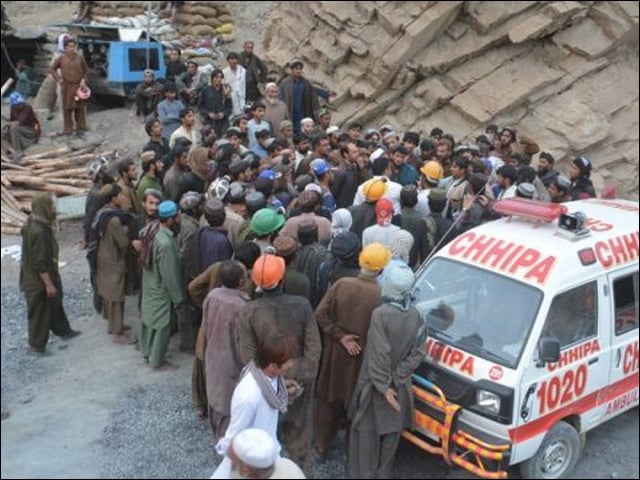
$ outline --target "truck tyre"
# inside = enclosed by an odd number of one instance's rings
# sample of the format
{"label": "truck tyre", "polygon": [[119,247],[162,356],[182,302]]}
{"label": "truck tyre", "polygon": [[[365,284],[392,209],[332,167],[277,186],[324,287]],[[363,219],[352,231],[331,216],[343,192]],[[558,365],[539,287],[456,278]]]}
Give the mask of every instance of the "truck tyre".
{"label": "truck tyre", "polygon": [[539,449],[533,457],[519,465],[519,469],[523,478],[530,479],[558,479],[565,478],[573,469],[581,453],[581,443],[579,434],[575,428],[562,420],[554,426],[546,435]]}

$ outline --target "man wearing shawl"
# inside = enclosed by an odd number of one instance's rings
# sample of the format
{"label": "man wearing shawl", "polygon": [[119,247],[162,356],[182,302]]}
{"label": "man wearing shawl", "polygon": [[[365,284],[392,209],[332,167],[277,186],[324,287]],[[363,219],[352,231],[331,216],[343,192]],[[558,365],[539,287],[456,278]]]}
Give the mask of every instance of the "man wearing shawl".
{"label": "man wearing shawl", "polygon": [[143,269],[141,310],[142,324],[140,349],[152,368],[176,368],[173,364],[165,361],[171,330],[171,316],[173,307],[180,310],[185,302],[185,291],[182,286],[182,278],[177,246],[173,233],[179,230],[180,221],[178,207],[173,201],[167,200],[160,204],[158,210],[159,220],[151,222],[143,231],[141,241],[142,245],[140,259]]}
{"label": "man wearing shawl", "polygon": [[425,355],[426,326],[415,308],[410,305],[411,298],[410,294],[415,278],[409,266],[394,266],[387,273],[387,278],[382,290],[382,304],[375,309],[372,315],[363,362],[348,413],[351,424],[348,450],[350,478],[390,478],[391,470],[401,433],[404,429],[412,427],[414,415],[413,400],[411,389],[411,375]]}
{"label": "man wearing shawl", "polygon": [[28,313],[28,340],[30,352],[37,355],[45,355],[50,330],[64,340],[72,338],[80,333],[71,329],[62,302],[63,296],[61,278],[58,269],[58,259],[59,247],[54,235],[52,225],[55,219],[55,208],[51,194],[37,194],[32,201],[32,212],[27,223],[22,229],[22,248],[20,282],[20,287],[26,298]]}
{"label": "man wearing shawl", "polygon": [[217,453],[225,456],[211,478],[231,478],[231,463],[228,452],[232,439],[245,428],[259,428],[265,431],[276,441],[278,452],[281,448],[277,438],[278,420],[279,414],[286,412],[289,399],[283,376],[293,364],[293,358],[298,348],[297,341],[293,338],[276,331],[271,333],[259,343],[254,360],[250,361],[241,372],[240,380],[233,393],[231,400],[230,423],[223,438],[215,446]]}

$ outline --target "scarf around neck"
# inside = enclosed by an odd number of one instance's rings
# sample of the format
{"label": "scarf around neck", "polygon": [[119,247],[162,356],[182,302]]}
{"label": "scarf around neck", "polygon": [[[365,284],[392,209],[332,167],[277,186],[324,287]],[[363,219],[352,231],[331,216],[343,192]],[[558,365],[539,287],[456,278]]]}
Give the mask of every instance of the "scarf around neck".
{"label": "scarf around neck", "polygon": [[262,394],[269,405],[281,413],[286,413],[288,404],[288,396],[283,376],[277,376],[277,393],[273,388],[269,378],[264,374],[262,370],[258,368],[253,360],[244,367],[244,368],[241,374],[241,378],[247,374],[251,374],[259,387]]}

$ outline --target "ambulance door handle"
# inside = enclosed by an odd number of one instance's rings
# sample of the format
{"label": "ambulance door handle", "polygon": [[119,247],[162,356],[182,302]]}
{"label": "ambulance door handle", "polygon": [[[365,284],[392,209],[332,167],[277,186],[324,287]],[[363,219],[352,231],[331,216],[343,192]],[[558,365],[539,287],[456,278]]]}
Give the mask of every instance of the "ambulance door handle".
{"label": "ambulance door handle", "polygon": [[588,365],[592,365],[598,362],[599,361],[599,357],[595,357],[589,360],[588,361]]}
{"label": "ambulance door handle", "polygon": [[620,348],[618,348],[616,353],[616,357],[615,364],[616,368],[619,368],[621,363],[622,353]]}

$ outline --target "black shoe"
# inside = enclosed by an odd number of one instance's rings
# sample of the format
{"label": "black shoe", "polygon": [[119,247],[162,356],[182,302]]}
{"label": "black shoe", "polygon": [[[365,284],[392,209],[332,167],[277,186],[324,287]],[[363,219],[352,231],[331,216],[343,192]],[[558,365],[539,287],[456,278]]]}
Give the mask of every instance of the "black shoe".
{"label": "black shoe", "polygon": [[81,332],[72,329],[67,335],[61,337],[62,340],[69,340],[81,334]]}

